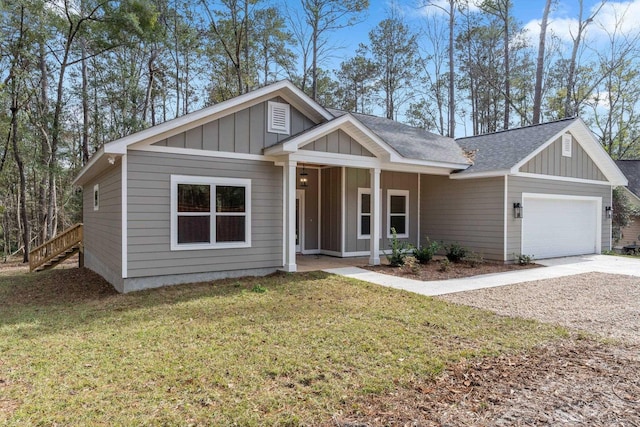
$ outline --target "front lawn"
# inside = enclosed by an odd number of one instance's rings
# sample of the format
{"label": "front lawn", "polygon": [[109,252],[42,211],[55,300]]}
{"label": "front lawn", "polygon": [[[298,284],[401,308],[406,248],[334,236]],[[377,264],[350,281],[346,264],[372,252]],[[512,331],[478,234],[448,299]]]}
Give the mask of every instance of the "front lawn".
{"label": "front lawn", "polygon": [[0,273],[0,425],[273,425],[330,424],[344,412],[349,414],[363,399],[437,375],[444,367],[468,357],[519,351],[567,335],[564,330],[535,322],[496,316],[491,313],[322,273],[295,274],[179,286],[125,295],[116,294],[109,285],[87,270],[73,268],[34,274],[12,271]]}

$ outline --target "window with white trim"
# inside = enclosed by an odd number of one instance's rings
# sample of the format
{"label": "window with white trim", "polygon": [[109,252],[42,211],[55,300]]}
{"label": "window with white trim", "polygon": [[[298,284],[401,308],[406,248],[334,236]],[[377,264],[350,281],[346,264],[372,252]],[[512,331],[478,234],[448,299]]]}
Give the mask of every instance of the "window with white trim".
{"label": "window with white trim", "polygon": [[370,238],[371,222],[371,190],[368,188],[358,188],[358,216],[357,233],[358,239],[366,239]]}
{"label": "window with white trim", "polygon": [[398,238],[405,238],[409,237],[409,190],[393,190],[387,190],[387,237],[392,238],[392,233],[391,229],[394,227]]}
{"label": "window with white trim", "polygon": [[247,179],[221,178],[186,176],[171,176],[171,250],[206,249],[244,247],[250,247],[250,220],[251,181]]}
{"label": "window with white trim", "polygon": [[271,133],[285,134],[290,135],[290,106],[284,103],[269,101],[268,104],[268,124],[267,131]]}
{"label": "window with white trim", "polygon": [[98,211],[99,209],[99,184],[95,184],[93,188],[93,209],[94,211]]}

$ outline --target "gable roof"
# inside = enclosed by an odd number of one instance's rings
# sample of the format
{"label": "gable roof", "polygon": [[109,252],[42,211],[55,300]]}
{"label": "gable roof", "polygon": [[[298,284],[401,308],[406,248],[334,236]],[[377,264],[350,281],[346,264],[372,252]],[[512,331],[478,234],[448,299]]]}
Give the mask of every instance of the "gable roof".
{"label": "gable roof", "polygon": [[472,151],[474,156],[474,164],[466,170],[456,173],[453,177],[462,178],[480,176],[501,176],[517,173],[522,166],[553,143],[565,133],[570,132],[582,148],[586,152],[612,185],[626,185],[627,181],[623,174],[586,125],[580,118],[569,118],[552,122],[511,129],[494,133],[457,139],[456,142],[466,151]]}
{"label": "gable roof", "polygon": [[354,113],[350,113],[340,110],[328,108],[334,119],[318,125],[266,149],[264,154],[275,155],[294,152],[299,148],[310,142],[339,129],[344,131],[352,137],[356,139],[369,151],[386,161],[441,167],[453,169],[464,169],[470,165],[469,160],[465,157],[463,152],[453,139],[436,135],[426,131],[383,118]]}
{"label": "gable roof", "polygon": [[628,183],[627,187],[629,191],[635,195],[636,197],[640,198],[640,160],[616,160],[615,162],[616,164],[626,177],[628,179]]}
{"label": "gable roof", "polygon": [[327,110],[314,101],[288,80],[283,80],[205,108],[193,112],[148,128],[107,143],[92,156],[90,160],[80,171],[73,182],[74,185],[80,185],[101,172],[114,162],[114,157],[126,154],[129,147],[138,144],[152,144],[195,127],[228,115],[248,107],[270,99],[276,96],[280,96],[290,104],[316,122],[321,122],[334,118]]}
{"label": "gable roof", "polygon": [[475,157],[474,164],[463,173],[475,173],[491,171],[509,171],[515,166],[555,136],[561,133],[570,124],[580,119],[574,118],[554,122],[501,131],[494,133],[462,138],[455,140],[465,151],[474,152]]}
{"label": "gable roof", "polygon": [[[368,128],[403,157],[410,159],[458,164],[464,166],[472,164],[464,155],[464,153],[456,143],[454,139],[432,133],[420,128],[413,127],[390,119],[357,113],[348,113]],[[327,110],[336,116],[347,114],[345,111],[328,108]]]}

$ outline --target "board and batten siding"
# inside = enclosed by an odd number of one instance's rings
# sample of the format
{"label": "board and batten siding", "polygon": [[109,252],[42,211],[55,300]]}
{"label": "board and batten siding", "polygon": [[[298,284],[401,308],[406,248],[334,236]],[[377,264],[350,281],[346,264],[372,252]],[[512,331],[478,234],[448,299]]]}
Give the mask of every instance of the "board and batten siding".
{"label": "board and batten siding", "polygon": [[[381,234],[380,247],[384,252],[388,250],[390,242],[387,237],[388,227],[387,195],[389,190],[409,190],[409,201],[408,224],[409,238],[398,239],[417,246],[418,214],[418,175],[413,173],[381,171],[381,224],[382,230]],[[345,252],[349,253],[370,251],[370,238],[358,239],[358,188],[370,188],[370,169],[347,168],[345,172],[346,182],[346,205],[345,216],[346,222],[345,233]]]}
{"label": "board and batten siding", "polygon": [[321,169],[321,215],[322,219],[321,230],[320,249],[332,252],[341,252],[341,219],[342,199],[341,195],[342,181],[342,168],[337,167]]}
{"label": "board and batten siding", "polygon": [[503,260],[504,230],[504,177],[467,180],[452,180],[445,176],[422,175],[421,184],[421,243],[425,244],[427,236],[431,241],[442,241],[446,243],[457,243],[489,260]]}
{"label": "board and batten siding", "polygon": [[[128,278],[155,276],[275,268],[281,267],[283,262],[283,201],[282,180],[283,170],[269,162],[238,160],[136,151],[130,151],[128,157]],[[188,250],[171,251],[170,246],[170,181],[171,175],[190,175],[195,176],[251,179],[251,248]]]}
{"label": "board and batten siding", "polygon": [[[290,110],[291,118],[290,135],[280,134],[267,132],[267,100],[245,109],[173,136],[167,139],[158,142],[152,145],[170,147],[250,154],[262,154],[264,149],[313,127],[315,123],[291,106]],[[275,98],[270,101],[285,102],[280,98]]]}
{"label": "board and batten siding", "polygon": [[[85,262],[85,266],[102,276],[121,292],[122,290],[122,216],[121,212],[122,206],[122,164],[119,158],[115,164],[111,166],[102,174],[83,186],[83,226]],[[94,211],[93,190],[95,184],[99,184],[99,209]]]}
{"label": "board and batten siding", "polygon": [[571,157],[562,156],[562,137],[555,141],[520,168],[520,172],[576,178],[600,181],[606,181],[606,178],[590,157],[577,142],[572,136],[572,153]]}
{"label": "board and batten siding", "polygon": [[[507,236],[507,260],[514,260],[514,254],[521,254],[522,242],[522,220],[514,218],[510,207],[516,202],[522,202],[522,193],[528,193],[593,197],[602,197],[602,210],[606,206],[611,206],[611,187],[607,185],[569,182],[539,178],[517,177],[509,176],[507,190],[508,195]],[[601,250],[610,250],[611,222],[602,211],[601,244]],[[523,216],[527,215],[527,205],[523,204]]]}
{"label": "board and batten siding", "polygon": [[301,147],[302,151],[303,150],[354,155],[369,157],[376,157],[355,140],[342,130],[336,130],[323,137],[309,143]]}

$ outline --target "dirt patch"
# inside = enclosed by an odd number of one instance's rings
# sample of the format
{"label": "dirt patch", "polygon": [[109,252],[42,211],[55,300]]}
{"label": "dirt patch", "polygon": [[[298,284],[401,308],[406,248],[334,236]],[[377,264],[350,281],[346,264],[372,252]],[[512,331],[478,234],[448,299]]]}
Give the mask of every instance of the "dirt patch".
{"label": "dirt patch", "polygon": [[459,362],[434,381],[418,381],[409,388],[398,389],[389,394],[365,399],[354,405],[352,413],[334,417],[334,426],[384,426],[389,425],[412,426],[466,426],[471,425],[490,426],[571,425],[640,425],[640,346],[612,346],[589,340],[573,339],[540,347],[526,353]]}
{"label": "dirt patch", "polygon": [[334,419],[334,424],[342,426],[372,426],[395,425],[420,426],[465,426],[596,425],[619,426],[640,426],[640,279],[634,277],[594,273],[579,275],[446,295],[438,297],[448,301],[494,311],[500,315],[535,319],[581,330],[601,337],[617,339],[620,344],[607,344],[578,333],[563,341],[551,343],[524,353],[467,360],[450,367],[436,379],[419,379],[409,387],[399,388],[386,395],[366,398],[351,405],[349,413]]}
{"label": "dirt patch", "polygon": [[471,262],[449,263],[443,262],[444,257],[437,257],[425,265],[416,263],[410,264],[400,267],[392,267],[387,264],[376,266],[363,265],[362,268],[380,273],[424,281],[431,281],[444,280],[511,271],[542,267],[535,264],[522,265],[516,264],[509,264],[489,262]]}

